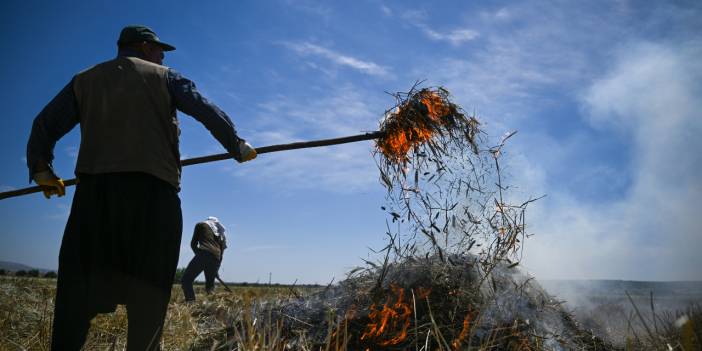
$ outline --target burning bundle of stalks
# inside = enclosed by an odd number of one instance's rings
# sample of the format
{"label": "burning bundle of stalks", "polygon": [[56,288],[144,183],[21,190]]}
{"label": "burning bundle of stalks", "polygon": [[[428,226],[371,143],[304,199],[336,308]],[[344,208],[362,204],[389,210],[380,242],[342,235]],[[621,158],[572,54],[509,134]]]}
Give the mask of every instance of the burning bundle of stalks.
{"label": "burning bundle of stalks", "polygon": [[402,258],[434,254],[443,260],[447,254],[477,253],[486,272],[497,263],[507,259],[512,265],[526,236],[524,210],[533,199],[517,205],[508,204],[504,192],[508,187],[503,184],[499,163],[505,141],[515,133],[510,133],[496,146],[487,146],[488,139],[476,117],[466,115],[461,107],[452,102],[449,92],[443,88],[413,88],[407,93],[395,93],[397,105],[388,111],[379,128],[386,134],[377,142],[375,155],[382,182],[388,190],[388,205],[383,206],[398,229],[388,230],[389,244],[386,249],[392,250],[394,258]]}
{"label": "burning bundle of stalks", "polygon": [[401,167],[412,161],[416,161],[419,149],[428,149],[436,156],[447,152],[451,143],[459,146],[468,145],[474,153],[478,152],[475,138],[479,131],[479,122],[473,117],[467,117],[461,112],[461,108],[449,100],[449,93],[445,88],[440,87],[435,89],[426,88],[418,90],[413,89],[408,93],[398,93],[394,95],[397,101],[396,106],[386,112],[386,117],[379,128],[387,134],[377,141],[377,149],[385,156],[386,160],[384,167],[390,168]]}

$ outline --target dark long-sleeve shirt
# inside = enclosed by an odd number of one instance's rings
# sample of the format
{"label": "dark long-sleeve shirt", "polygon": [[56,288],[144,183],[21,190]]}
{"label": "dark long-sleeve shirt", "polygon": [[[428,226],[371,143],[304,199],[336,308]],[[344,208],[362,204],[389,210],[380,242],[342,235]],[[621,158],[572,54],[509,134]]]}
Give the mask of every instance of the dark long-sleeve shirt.
{"label": "dark long-sleeve shirt", "polygon": [[[31,133],[27,147],[27,161],[30,183],[33,175],[36,171],[40,160],[44,161],[51,168],[54,157],[53,153],[56,142],[76,126],[79,122],[78,106],[73,86],[72,79],[44,108],[34,120]],[[191,116],[204,125],[225,149],[232,155],[238,155],[238,145],[241,139],[237,136],[234,124],[224,112],[200,94],[194,83],[173,69],[169,69],[167,75],[167,87],[172,99],[172,103],[176,109]],[[140,57],[136,52],[124,50],[119,52],[118,56],[125,56]]]}

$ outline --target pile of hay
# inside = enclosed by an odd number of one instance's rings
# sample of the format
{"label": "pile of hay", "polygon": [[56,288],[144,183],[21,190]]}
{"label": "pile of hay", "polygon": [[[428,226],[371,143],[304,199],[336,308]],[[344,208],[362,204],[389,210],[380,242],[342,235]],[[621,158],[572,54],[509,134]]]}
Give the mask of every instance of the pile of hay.
{"label": "pile of hay", "polygon": [[[282,333],[294,350],[298,339],[322,348],[343,344],[348,350],[459,350],[467,348],[513,350],[608,350],[610,346],[579,327],[567,312],[533,280],[506,265],[500,265],[485,277],[475,256],[450,256],[445,262],[437,257],[410,259],[383,267],[356,272],[347,279],[316,294],[271,307],[269,317],[282,322]],[[486,284],[481,284],[482,276],[487,278]]]}

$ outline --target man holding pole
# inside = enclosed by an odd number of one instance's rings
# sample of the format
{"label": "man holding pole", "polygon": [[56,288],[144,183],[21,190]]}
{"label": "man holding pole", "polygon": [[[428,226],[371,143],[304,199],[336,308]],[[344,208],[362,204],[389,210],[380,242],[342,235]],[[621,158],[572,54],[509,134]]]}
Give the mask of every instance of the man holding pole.
{"label": "man holding pole", "polygon": [[52,169],[53,149],[57,141],[79,123],[81,132],[81,142],[75,172],[79,180],[61,245],[51,350],[79,350],[84,344],[91,320],[98,313],[114,312],[117,304],[125,304],[128,312],[128,350],[159,350],[160,339],[178,259],[182,230],[182,217],[179,197],[181,168],[179,150],[179,131],[176,110],[186,113],[202,123],[238,163],[256,158],[256,150],[238,136],[232,122],[226,114],[199,94],[194,84],[172,69],[162,65],[164,51],[172,51],[174,47],[161,41],[152,30],[142,25],[126,26],[120,33],[117,57],[78,73],[39,114],[34,121],[27,148],[27,162],[30,178],[42,187],[45,197],[65,195],[65,185]]}
{"label": "man holding pole", "polygon": [[208,294],[213,291],[215,282],[223,257],[224,250],[227,248],[225,232],[226,230],[216,217],[209,217],[204,221],[196,224],[191,242],[191,247],[195,255],[186,268],[181,279],[181,284],[186,302],[190,302],[195,301],[195,294],[193,288],[193,283],[196,277],[204,271],[205,275],[205,287]]}

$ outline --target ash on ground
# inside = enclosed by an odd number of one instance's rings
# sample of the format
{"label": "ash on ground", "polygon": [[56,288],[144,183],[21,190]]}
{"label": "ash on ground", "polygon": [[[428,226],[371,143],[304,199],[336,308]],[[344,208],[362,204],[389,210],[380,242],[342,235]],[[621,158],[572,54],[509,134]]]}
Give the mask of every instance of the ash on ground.
{"label": "ash on ground", "polygon": [[356,271],[345,280],[311,296],[296,299],[270,309],[268,316],[282,322],[283,332],[290,341],[290,347],[295,350],[296,340],[319,345],[347,344],[348,349],[379,350],[436,349],[439,344],[441,349],[459,350],[473,347],[506,349],[579,350],[606,350],[612,348],[593,335],[583,330],[555,299],[550,296],[532,279],[520,273],[517,268],[503,263],[488,273],[482,272],[475,256],[455,255],[444,261],[435,257],[409,259],[381,267]]}

